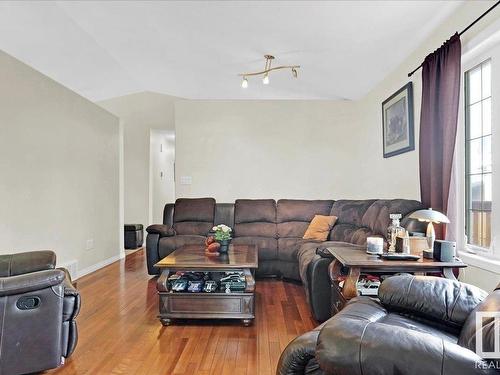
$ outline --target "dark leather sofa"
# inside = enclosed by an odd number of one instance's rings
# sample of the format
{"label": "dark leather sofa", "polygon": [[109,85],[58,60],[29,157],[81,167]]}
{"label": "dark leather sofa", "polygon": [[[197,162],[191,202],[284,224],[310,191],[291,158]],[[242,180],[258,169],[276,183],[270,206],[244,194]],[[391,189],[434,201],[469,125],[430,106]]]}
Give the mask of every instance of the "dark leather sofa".
{"label": "dark leather sofa", "polygon": [[[418,201],[400,199],[386,200],[301,200],[281,199],[277,201],[270,199],[239,199],[232,203],[216,203],[213,198],[199,198],[195,199],[179,199],[173,204],[167,204],[164,209],[163,224],[148,226],[146,244],[148,271],[152,275],[160,273],[153,265],[180,246],[188,244],[203,244],[206,236],[213,226],[222,223],[230,226],[234,229],[233,244],[257,244],[259,253],[259,265],[257,276],[275,275],[302,282],[315,319],[322,322],[330,317],[330,286],[327,269],[332,260],[322,248],[334,246],[344,246],[353,247],[366,245],[366,236],[375,235],[385,236],[390,222],[389,213],[400,213],[405,217],[401,224],[412,230],[422,230],[422,225],[406,217],[412,212],[423,207]],[[325,243],[301,239],[313,217],[317,215],[336,215],[338,219]]]}
{"label": "dark leather sofa", "polygon": [[78,292],[72,284],[69,275],[65,269],[55,269],[56,257],[52,251],[36,251],[7,255],[0,255],[0,374],[11,375],[32,373],[58,367],[71,355],[77,344],[77,328],[75,320],[80,308],[80,297]]}
{"label": "dark leather sofa", "polygon": [[[277,375],[338,375],[342,374],[359,375],[449,375],[500,374],[500,360],[486,357],[481,359],[476,353],[476,312],[500,312],[500,285],[489,295],[476,287],[455,281],[436,277],[402,275],[389,278],[380,286],[378,300],[367,297],[358,297],[350,301],[343,310],[314,330],[300,336],[290,343],[282,354],[277,369]],[[479,334],[482,338],[484,352],[494,352],[495,338],[494,319],[484,319],[483,327]]]}

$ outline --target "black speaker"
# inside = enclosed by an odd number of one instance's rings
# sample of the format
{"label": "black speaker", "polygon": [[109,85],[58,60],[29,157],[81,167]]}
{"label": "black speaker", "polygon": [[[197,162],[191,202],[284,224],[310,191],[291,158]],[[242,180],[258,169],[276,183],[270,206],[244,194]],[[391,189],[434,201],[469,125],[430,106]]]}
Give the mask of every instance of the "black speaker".
{"label": "black speaker", "polygon": [[454,261],[455,252],[456,248],[456,242],[451,241],[439,240],[435,240],[433,248],[433,256],[435,260],[445,262],[450,262]]}

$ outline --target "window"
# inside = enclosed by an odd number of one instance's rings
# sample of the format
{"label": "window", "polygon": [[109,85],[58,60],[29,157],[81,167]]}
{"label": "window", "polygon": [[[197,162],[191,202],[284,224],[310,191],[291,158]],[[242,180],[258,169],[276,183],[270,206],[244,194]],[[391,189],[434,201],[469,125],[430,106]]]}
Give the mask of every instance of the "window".
{"label": "window", "polygon": [[465,72],[465,146],[466,156],[465,161],[466,181],[466,231],[468,244],[482,248],[489,249],[491,244],[492,180],[492,155],[491,142],[492,138],[491,109],[491,60],[488,60]]}

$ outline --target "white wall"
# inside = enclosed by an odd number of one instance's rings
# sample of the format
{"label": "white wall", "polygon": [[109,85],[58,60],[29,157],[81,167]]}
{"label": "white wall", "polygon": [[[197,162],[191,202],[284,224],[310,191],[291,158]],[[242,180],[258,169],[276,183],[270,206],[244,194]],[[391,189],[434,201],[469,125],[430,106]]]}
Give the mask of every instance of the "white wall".
{"label": "white wall", "polygon": [[97,104],[119,117],[123,126],[124,141],[124,219],[126,223],[140,223],[146,225],[153,223],[153,212],[157,211],[156,207],[150,210],[150,129],[174,130],[174,102],[180,98],[149,92],[143,92],[115,98],[99,102]]}
{"label": "white wall", "polygon": [[[360,126],[357,116],[358,105],[351,102],[315,101],[184,101],[176,103],[176,192],[178,197],[213,196],[219,201],[230,202],[237,198],[344,198],[395,197],[418,198],[418,190],[411,178],[414,172],[407,168],[398,171],[400,183],[386,183],[395,171],[384,168],[382,157],[380,123],[374,123],[372,127]],[[180,184],[183,176],[192,176],[192,185]]]}
{"label": "white wall", "polygon": [[[78,261],[79,273],[88,271],[120,256],[119,180],[119,123],[116,117],[19,61],[0,51],[0,247],[0,253],[8,253],[52,248],[57,254],[59,263],[63,264],[74,260]],[[93,240],[93,249],[86,250],[88,239]]]}

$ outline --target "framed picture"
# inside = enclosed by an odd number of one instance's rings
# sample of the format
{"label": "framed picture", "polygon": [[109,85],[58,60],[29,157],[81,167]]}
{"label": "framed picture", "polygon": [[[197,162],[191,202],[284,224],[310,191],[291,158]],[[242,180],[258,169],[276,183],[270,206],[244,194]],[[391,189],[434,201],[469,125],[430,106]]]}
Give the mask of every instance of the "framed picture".
{"label": "framed picture", "polygon": [[386,158],[401,154],[415,149],[414,134],[413,98],[412,82],[409,82],[382,103],[383,144],[383,156]]}

